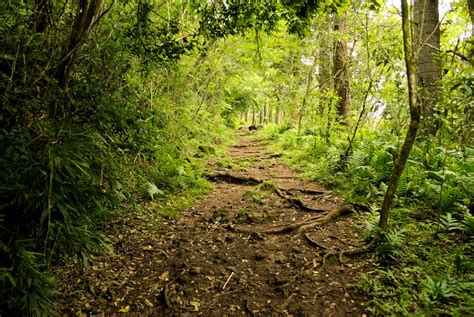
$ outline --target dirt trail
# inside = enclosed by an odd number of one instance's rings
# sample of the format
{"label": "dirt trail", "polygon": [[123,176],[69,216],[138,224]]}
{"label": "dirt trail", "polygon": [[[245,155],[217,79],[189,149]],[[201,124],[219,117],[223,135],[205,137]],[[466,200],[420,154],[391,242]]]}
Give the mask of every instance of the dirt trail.
{"label": "dirt trail", "polygon": [[364,312],[364,300],[346,285],[356,282],[357,274],[367,265],[362,256],[356,258],[330,259],[323,265],[323,255],[332,251],[353,249],[360,241],[359,234],[363,221],[360,215],[341,216],[307,230],[302,235],[287,225],[313,223],[344,205],[335,194],[314,184],[299,180],[296,173],[278,161],[278,157],[267,151],[265,145],[251,136],[242,134],[237,144],[231,147],[225,158],[209,162],[209,178],[213,183],[213,190],[192,207],[184,211],[178,220],[164,220],[150,214],[130,214],[124,219],[118,219],[106,229],[114,244],[114,255],[96,259],[90,270],[84,273],[65,267],[62,290],[64,296],[61,302],[64,314],[77,315],[185,316],[358,316]]}

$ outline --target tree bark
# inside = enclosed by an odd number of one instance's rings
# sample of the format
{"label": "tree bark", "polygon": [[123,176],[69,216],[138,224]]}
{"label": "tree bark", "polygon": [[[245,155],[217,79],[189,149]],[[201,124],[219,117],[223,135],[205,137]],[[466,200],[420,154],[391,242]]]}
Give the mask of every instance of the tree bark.
{"label": "tree bark", "polygon": [[414,0],[414,42],[417,73],[417,86],[421,89],[418,95],[418,100],[421,104],[423,121],[424,123],[421,128],[421,132],[424,137],[435,136],[440,126],[440,121],[435,119],[436,110],[435,110],[438,99],[439,87],[438,83],[441,78],[442,73],[441,66],[437,58],[440,47],[440,38],[439,19],[438,0]]}
{"label": "tree bark", "polygon": [[336,108],[338,121],[343,121],[345,117],[349,114],[350,108],[350,94],[348,64],[348,58],[349,60],[347,44],[343,38],[342,40],[340,35],[346,33],[345,16],[337,15],[335,19],[334,27],[334,31],[339,32],[339,36],[335,43],[334,65],[335,85],[335,90],[339,98],[337,109]]}
{"label": "tree bark", "polygon": [[51,15],[52,5],[50,1],[51,0],[35,0],[34,6],[33,19],[33,20],[35,31],[39,33],[44,32],[51,21]]}
{"label": "tree bark", "polygon": [[472,29],[471,27],[471,36],[474,36],[474,0],[467,0],[469,13],[470,15]]}
{"label": "tree bark", "polygon": [[264,119],[263,117],[264,124],[268,123],[268,114],[269,110],[268,108],[268,104],[265,104],[263,109],[263,113]]}
{"label": "tree bark", "polygon": [[281,107],[279,106],[277,106],[275,113],[275,123],[276,125],[280,125],[281,123]]}
{"label": "tree bark", "polygon": [[417,101],[417,90],[415,60],[413,48],[413,36],[410,24],[408,4],[407,0],[401,0],[402,6],[402,22],[404,46],[406,69],[407,74],[410,115],[411,120],[409,126],[403,145],[394,163],[394,168],[390,179],[387,188],[381,208],[379,226],[382,231],[386,231],[388,227],[388,220],[389,212],[393,202],[398,183],[406,164],[409,155],[415,140],[421,119],[421,108]]}
{"label": "tree bark", "polygon": [[322,118],[326,111],[326,106],[331,102],[331,98],[329,92],[334,86],[334,80],[332,74],[334,60],[331,56],[334,56],[333,48],[331,44],[333,41],[332,26],[329,21],[325,21],[325,25],[326,33],[321,35],[319,46],[319,66],[318,81],[320,85],[321,96],[319,106],[319,114]]}
{"label": "tree bark", "polygon": [[60,87],[64,90],[68,89],[70,75],[73,66],[77,60],[82,47],[88,38],[93,27],[103,15],[103,8],[104,0],[79,0],[75,20],[69,40],[68,46],[62,58],[56,74]]}

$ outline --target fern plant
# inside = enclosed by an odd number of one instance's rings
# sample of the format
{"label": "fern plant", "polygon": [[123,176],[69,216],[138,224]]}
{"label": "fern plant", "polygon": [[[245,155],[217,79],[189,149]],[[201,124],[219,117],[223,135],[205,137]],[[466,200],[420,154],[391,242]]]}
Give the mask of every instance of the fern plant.
{"label": "fern plant", "polygon": [[460,231],[463,229],[461,223],[453,217],[451,213],[447,213],[447,214],[441,216],[440,221],[440,228],[443,230],[448,232],[453,231]]}
{"label": "fern plant", "polygon": [[426,279],[423,291],[422,292],[422,296],[427,303],[431,305],[439,301],[447,299],[454,296],[454,290],[451,284],[447,279],[434,280],[429,276],[427,276]]}
{"label": "fern plant", "polygon": [[402,247],[405,241],[405,234],[403,230],[392,229],[381,234],[381,241],[378,245],[376,249],[377,254],[382,263],[386,263],[386,264],[390,263],[394,261],[404,253]]}
{"label": "fern plant", "polygon": [[474,236],[474,216],[471,215],[469,211],[466,211],[464,215],[464,218],[462,222],[463,226],[463,228],[462,228],[464,232],[472,236],[473,234]]}
{"label": "fern plant", "polygon": [[155,198],[155,196],[161,196],[165,193],[163,191],[158,188],[155,184],[151,182],[147,182],[146,186],[147,192],[151,199],[152,200],[156,199]]}

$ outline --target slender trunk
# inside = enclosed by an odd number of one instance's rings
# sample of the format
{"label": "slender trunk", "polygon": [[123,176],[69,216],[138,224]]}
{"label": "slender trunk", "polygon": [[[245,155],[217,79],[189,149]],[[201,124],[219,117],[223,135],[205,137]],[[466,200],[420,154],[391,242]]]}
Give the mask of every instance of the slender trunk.
{"label": "slender trunk", "polygon": [[68,89],[70,75],[73,67],[78,58],[81,49],[89,37],[93,27],[103,15],[103,6],[104,0],[79,0],[76,14],[76,18],[71,32],[67,49],[62,58],[56,74],[60,87],[64,90]]}
{"label": "slender trunk", "polygon": [[254,125],[255,127],[256,123],[256,111],[255,106],[253,106],[252,111],[252,125]]}
{"label": "slender trunk", "polygon": [[35,0],[34,6],[33,21],[35,31],[39,33],[44,32],[49,24],[51,23],[52,3],[48,0]]}
{"label": "slender trunk", "polygon": [[437,113],[435,109],[438,100],[439,88],[438,82],[441,78],[442,72],[437,56],[440,49],[440,38],[439,19],[438,0],[414,0],[414,42],[417,76],[417,86],[421,89],[418,95],[418,101],[422,109],[423,124],[420,131],[423,137],[427,138],[436,134],[440,127],[441,121],[435,118]]}
{"label": "slender trunk", "polygon": [[474,36],[474,0],[467,0],[469,13],[471,21],[472,28],[471,31],[471,36]]}
{"label": "slender trunk", "polygon": [[281,108],[282,107],[278,106],[275,113],[275,123],[276,125],[280,125],[281,123]]}
{"label": "slender trunk", "polygon": [[348,142],[349,140],[348,146],[343,157],[341,159],[341,163],[345,162],[348,157],[352,154],[352,147],[357,134],[358,130],[360,126],[366,118],[366,113],[368,98],[371,92],[373,85],[373,81],[371,65],[370,63],[371,59],[371,52],[369,46],[369,14],[370,13],[366,12],[365,19],[364,31],[365,39],[365,47],[367,55],[366,64],[367,62],[367,74],[369,81],[368,86],[365,93],[362,105],[358,119],[354,127],[352,132],[352,136],[348,136]]}
{"label": "slender trunk", "polygon": [[339,121],[343,120],[349,114],[350,108],[350,92],[349,83],[348,60],[348,50],[346,41],[340,37],[346,32],[345,18],[344,16],[338,15],[335,20],[334,31],[339,32],[339,38],[335,44],[334,64],[335,84],[335,90],[339,98],[337,109],[337,117]]}
{"label": "slender trunk", "polygon": [[332,51],[331,43],[333,42],[331,24],[327,20],[327,31],[325,35],[320,39],[319,60],[319,69],[318,80],[320,84],[321,97],[318,110],[321,117],[324,117],[326,105],[330,102],[330,98],[329,93],[331,87],[334,87],[334,82],[331,71],[334,69],[334,64],[333,66],[334,59],[330,57],[334,55]]}
{"label": "slender trunk", "polygon": [[302,132],[301,131],[302,126],[302,122],[306,106],[307,100],[309,97],[311,89],[311,85],[313,81],[313,73],[315,72],[316,66],[317,64],[315,54],[316,56],[316,50],[314,50],[312,54],[313,58],[313,62],[311,66],[307,76],[305,92],[303,98],[298,120],[298,133]]}
{"label": "slender trunk", "polygon": [[265,104],[263,109],[263,113],[264,119],[263,117],[264,124],[268,123],[268,104]]}
{"label": "slender trunk", "polygon": [[415,68],[415,61],[413,49],[413,36],[410,24],[408,3],[407,0],[401,0],[402,6],[402,23],[404,46],[406,68],[408,83],[408,89],[410,112],[410,123],[405,140],[399,153],[394,163],[394,168],[385,194],[380,213],[380,217],[379,226],[382,231],[386,231],[388,227],[388,218],[390,209],[392,205],[398,183],[401,175],[404,169],[409,155],[415,140],[420,122],[421,110],[417,100],[416,90],[417,88]]}

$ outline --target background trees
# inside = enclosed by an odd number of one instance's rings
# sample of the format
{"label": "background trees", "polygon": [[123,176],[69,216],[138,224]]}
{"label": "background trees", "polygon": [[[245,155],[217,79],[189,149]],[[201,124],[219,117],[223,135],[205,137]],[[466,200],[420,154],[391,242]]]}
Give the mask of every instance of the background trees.
{"label": "background trees", "polygon": [[[0,202],[0,310],[8,313],[19,310],[33,315],[52,310],[54,287],[46,268],[70,255],[85,266],[94,254],[107,251],[107,241],[92,229],[98,224],[138,203],[185,192],[197,194],[207,187],[200,177],[199,157],[205,156],[203,149],[228,142],[232,129],[245,121],[268,126],[264,133],[278,141],[296,165],[305,169],[306,176],[347,190],[347,199],[379,206],[387,189],[396,154],[410,125],[400,19],[396,9],[376,1],[341,3],[306,1],[209,1],[101,0],[59,1],[39,0],[35,1],[4,1],[0,3],[0,125],[1,171]],[[473,2],[454,1],[442,20],[436,14],[436,2],[416,0],[414,10],[418,85],[422,87],[418,101],[425,110],[424,136],[415,146],[397,186],[391,186],[396,197],[393,219],[421,219],[429,236],[457,247],[458,260],[473,252],[465,239],[472,231],[472,100],[472,34],[468,34]],[[377,251],[386,258],[395,257],[390,238]],[[426,305],[434,305],[433,295],[426,291]],[[462,280],[468,272],[460,270],[455,277]],[[336,125],[340,114],[347,126]],[[420,237],[412,230],[413,241]],[[464,303],[459,290],[457,300]]]}

